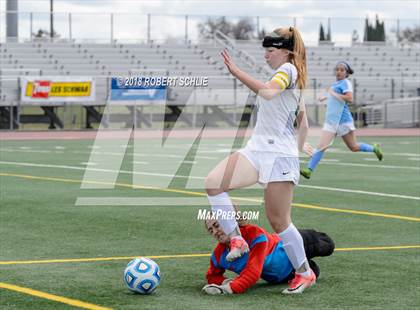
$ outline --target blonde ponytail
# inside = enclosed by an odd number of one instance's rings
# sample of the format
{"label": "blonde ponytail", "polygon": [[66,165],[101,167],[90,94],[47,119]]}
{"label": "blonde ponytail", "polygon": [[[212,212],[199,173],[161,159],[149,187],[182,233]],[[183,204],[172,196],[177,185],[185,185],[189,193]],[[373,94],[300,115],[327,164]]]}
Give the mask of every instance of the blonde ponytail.
{"label": "blonde ponytail", "polygon": [[287,28],[278,28],[273,31],[281,37],[288,39],[292,38],[294,42],[293,51],[290,52],[290,62],[296,66],[298,74],[297,83],[298,88],[302,90],[305,88],[306,84],[307,76],[306,53],[306,51],[303,40],[300,33],[297,29],[293,27]]}

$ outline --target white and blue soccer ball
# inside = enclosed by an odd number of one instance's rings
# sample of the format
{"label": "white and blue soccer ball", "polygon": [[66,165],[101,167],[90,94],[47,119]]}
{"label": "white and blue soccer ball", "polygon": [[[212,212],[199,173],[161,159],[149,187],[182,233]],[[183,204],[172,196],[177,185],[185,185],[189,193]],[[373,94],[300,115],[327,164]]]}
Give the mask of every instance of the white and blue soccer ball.
{"label": "white and blue soccer ball", "polygon": [[124,272],[124,281],[129,290],[137,293],[144,294],[150,294],[156,290],[160,283],[161,276],[159,267],[156,262],[148,258],[143,257],[139,257],[134,259],[129,262]]}

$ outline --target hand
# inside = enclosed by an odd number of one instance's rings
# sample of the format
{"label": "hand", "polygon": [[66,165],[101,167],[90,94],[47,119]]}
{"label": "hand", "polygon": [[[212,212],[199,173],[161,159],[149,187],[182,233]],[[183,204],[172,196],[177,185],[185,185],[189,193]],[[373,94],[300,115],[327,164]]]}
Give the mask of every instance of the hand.
{"label": "hand", "polygon": [[228,284],[229,283],[233,281],[233,279],[230,279],[229,278],[225,279],[222,283],[222,285]]}
{"label": "hand", "polygon": [[317,98],[319,102],[321,102],[327,99],[327,96],[329,89],[325,89],[325,90],[319,92],[318,94],[318,98]]}
{"label": "hand", "polygon": [[312,157],[314,153],[314,149],[310,144],[305,142],[303,146],[302,151],[310,157]]}
{"label": "hand", "polygon": [[223,58],[224,63],[229,71],[233,76],[236,76],[239,71],[239,69],[234,63],[231,58],[226,49],[224,49],[221,54],[221,55]]}
{"label": "hand", "polygon": [[322,102],[323,101],[327,99],[327,97],[322,95],[318,97],[318,101]]}
{"label": "hand", "polygon": [[202,292],[203,292],[209,295],[220,295],[233,294],[233,292],[230,287],[230,284],[228,283],[226,284],[218,285],[214,284],[210,284],[206,285],[202,288]]}
{"label": "hand", "polygon": [[328,93],[333,96],[339,99],[339,100],[343,100],[341,97],[341,95],[337,93],[331,88],[329,88]]}

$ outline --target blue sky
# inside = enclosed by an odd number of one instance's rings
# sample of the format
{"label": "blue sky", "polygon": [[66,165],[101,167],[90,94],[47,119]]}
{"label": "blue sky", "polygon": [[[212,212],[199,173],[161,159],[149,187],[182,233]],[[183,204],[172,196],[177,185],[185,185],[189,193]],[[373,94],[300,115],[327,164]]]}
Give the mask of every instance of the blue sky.
{"label": "blue sky", "polygon": [[[147,30],[147,21],[146,14],[152,14],[152,36],[161,39],[169,37],[183,37],[185,33],[185,14],[189,15],[188,33],[189,37],[195,37],[198,33],[196,29],[197,24],[205,20],[206,16],[216,16],[220,15],[231,16],[231,20],[235,21],[237,16],[260,16],[259,25],[267,30],[280,26],[293,24],[295,20],[308,41],[316,40],[320,22],[327,25],[327,18],[331,16],[332,38],[336,41],[349,41],[354,28],[359,32],[359,36],[363,36],[363,19],[368,15],[372,20],[376,14],[385,21],[387,33],[391,36],[391,30],[396,28],[397,24],[396,20],[401,19],[399,27],[403,28],[419,23],[420,0],[369,0],[365,1],[355,0],[319,0],[270,1],[236,0],[227,1],[221,0],[204,1],[162,0],[54,0],[57,28],[63,37],[69,36],[68,17],[67,13],[72,13],[72,36],[83,38],[109,38],[110,34],[109,26],[110,22],[109,13],[114,12],[114,36],[121,39],[138,38],[145,38]],[[19,0],[19,12],[40,12],[34,15],[35,23],[32,28],[48,28],[48,18],[49,0]],[[24,37],[29,35],[29,15],[22,14],[20,29],[20,35]],[[0,10],[5,10],[5,0],[0,0]],[[0,14],[0,23],[4,24],[4,14]],[[0,34],[4,33],[4,26],[1,25]],[[252,20],[256,23],[256,17]]]}

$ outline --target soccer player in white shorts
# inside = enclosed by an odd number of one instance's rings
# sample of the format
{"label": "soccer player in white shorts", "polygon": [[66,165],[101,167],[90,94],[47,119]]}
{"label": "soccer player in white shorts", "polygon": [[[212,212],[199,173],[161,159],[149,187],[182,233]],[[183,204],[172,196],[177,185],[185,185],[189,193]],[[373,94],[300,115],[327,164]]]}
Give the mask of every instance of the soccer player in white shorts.
{"label": "soccer player in white shorts", "polygon": [[[316,276],[310,268],[305,254],[302,237],[291,221],[291,207],[294,186],[299,182],[299,151],[311,152],[305,148],[305,141],[308,128],[305,110],[299,91],[304,89],[306,80],[306,53],[303,41],[297,28],[289,27],[276,29],[264,38],[265,57],[267,64],[276,71],[269,81],[265,83],[257,80],[236,66],[227,52],[223,50],[222,55],[225,65],[232,75],[257,94],[257,122],[252,135],[245,148],[232,154],[222,161],[208,174],[205,183],[208,198],[214,212],[222,209],[225,213],[235,211],[228,194],[228,190],[249,186],[258,182],[263,184],[266,214],[273,229],[283,241],[284,248],[295,270],[295,276],[283,293],[288,294],[301,293],[315,283]],[[249,251],[249,246],[242,237],[235,219],[218,219],[223,230],[230,238],[230,250],[226,258],[232,261]],[[298,125],[297,136],[294,125],[296,120]]]}
{"label": "soccer player in white shorts", "polygon": [[328,91],[328,96],[323,96],[318,100],[322,101],[327,100],[327,107],[325,121],[321,134],[320,140],[316,149],[313,155],[305,168],[303,168],[300,172],[305,178],[309,179],[322,158],[326,149],[331,145],[336,136],[340,136],[351,151],[356,152],[373,152],[381,162],[383,158],[383,154],[378,144],[372,145],[365,143],[358,143],[356,139],[354,121],[347,104],[352,103],[353,97],[353,90],[352,85],[348,78],[354,72],[349,63],[345,61],[339,61],[335,67],[336,81],[332,85]]}

